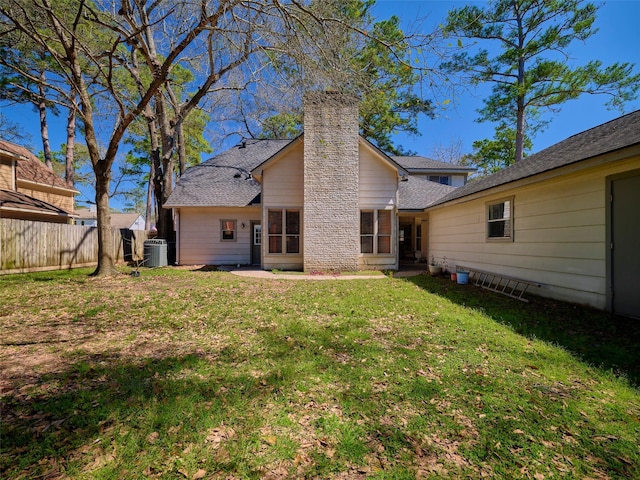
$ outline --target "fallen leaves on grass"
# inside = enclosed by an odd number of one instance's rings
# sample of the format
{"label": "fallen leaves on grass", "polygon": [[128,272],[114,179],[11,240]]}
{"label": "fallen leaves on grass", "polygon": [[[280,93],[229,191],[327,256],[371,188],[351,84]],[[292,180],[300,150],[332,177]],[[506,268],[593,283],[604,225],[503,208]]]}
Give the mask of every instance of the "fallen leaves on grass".
{"label": "fallen leaves on grass", "polygon": [[205,441],[211,444],[212,448],[218,448],[222,443],[228,441],[236,436],[235,430],[231,428],[223,425],[222,426],[211,429],[206,437]]}

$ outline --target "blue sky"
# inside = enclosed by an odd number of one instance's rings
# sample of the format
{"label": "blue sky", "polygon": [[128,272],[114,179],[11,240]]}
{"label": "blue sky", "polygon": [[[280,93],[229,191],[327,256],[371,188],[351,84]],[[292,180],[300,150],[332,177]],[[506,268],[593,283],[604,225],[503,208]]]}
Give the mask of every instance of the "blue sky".
{"label": "blue sky", "polygon": [[[396,141],[406,149],[415,151],[420,155],[431,156],[435,147],[449,145],[454,142],[460,142],[464,153],[471,152],[472,141],[492,137],[494,125],[476,123],[477,109],[482,106],[482,98],[488,95],[489,87],[485,85],[474,90],[461,93],[454,98],[433,99],[441,103],[448,99],[452,102],[438,108],[438,117],[434,120],[421,118],[419,125],[422,136],[397,135]],[[590,60],[601,60],[606,65],[617,62],[629,62],[636,65],[635,72],[640,72],[640,36],[638,24],[640,17],[640,0],[616,0],[607,2],[599,9],[596,22],[599,31],[586,45],[576,42],[570,46],[571,64],[581,65]],[[547,129],[535,137],[533,152],[541,150],[570,136],[620,116],[621,112],[604,108],[605,97],[600,96],[583,96],[562,106],[560,112],[548,116],[551,121]],[[377,0],[373,11],[377,18],[382,19],[396,14],[407,27],[418,19],[424,19],[423,24],[425,31],[430,32],[443,20],[450,9],[472,3],[481,5],[486,2],[467,2],[443,0]],[[39,133],[38,114],[30,107],[3,107],[2,114],[23,126],[25,131],[32,135],[31,143],[36,153],[42,149]],[[49,130],[52,148],[56,151],[65,140],[65,114],[57,120],[52,117]],[[625,113],[640,109],[640,100],[636,100],[625,106]],[[115,198],[111,205],[117,208],[123,208],[123,201]],[[83,191],[79,200],[92,198],[93,193]]]}
{"label": "blue sky", "polygon": [[[577,66],[592,60],[601,60],[604,65],[627,62],[635,64],[634,72],[640,72],[640,0],[616,0],[607,2],[599,9],[596,22],[598,32],[584,44],[577,42],[570,45],[571,63]],[[421,137],[396,136],[398,143],[422,155],[429,156],[436,145],[447,145],[456,140],[461,141],[465,152],[471,152],[473,141],[493,137],[494,125],[474,122],[477,117],[477,109],[483,107],[482,98],[488,94],[490,88],[486,85],[452,99],[452,103],[440,109],[437,120],[421,119],[420,124]],[[537,152],[570,136],[620,116],[622,112],[607,109],[604,105],[606,98],[596,95],[582,97],[564,104],[559,112],[548,116],[551,121],[546,130],[535,137],[533,152]],[[451,8],[457,8],[470,4],[483,5],[487,2],[468,2],[441,0],[377,0],[374,12],[381,19],[395,14],[408,26],[417,18],[424,18],[424,29],[429,31],[439,24]],[[624,113],[640,109],[640,99],[626,105]]]}

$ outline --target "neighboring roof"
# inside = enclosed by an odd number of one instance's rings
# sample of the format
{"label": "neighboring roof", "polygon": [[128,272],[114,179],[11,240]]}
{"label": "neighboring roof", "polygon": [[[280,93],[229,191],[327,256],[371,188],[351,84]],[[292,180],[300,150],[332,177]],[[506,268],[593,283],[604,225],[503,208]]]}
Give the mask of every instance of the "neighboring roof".
{"label": "neighboring roof", "polygon": [[134,223],[142,215],[135,213],[111,213],[111,226],[117,228],[121,229],[125,229],[131,227]]}
{"label": "neighboring roof", "polygon": [[443,196],[457,189],[454,187],[430,181],[426,179],[414,176],[409,176],[404,180],[399,183],[399,194],[398,208],[401,210],[422,210]]}
{"label": "neighboring roof", "polygon": [[0,139],[0,152],[16,157],[18,160],[16,167],[16,176],[18,180],[24,180],[72,191],[76,191],[68,183],[46,167],[46,165],[26,148]]}
{"label": "neighboring roof", "polygon": [[70,216],[69,212],[66,211],[49,203],[19,192],[4,190],[0,190],[0,210],[5,210],[22,211],[41,214],[61,216]]}
{"label": "neighboring roof", "polygon": [[468,167],[440,161],[421,156],[391,156],[392,159],[406,169],[410,171],[418,170],[433,171],[448,171],[471,172],[477,171],[472,167]]}
{"label": "neighboring roof", "polygon": [[577,134],[566,139],[489,176],[472,181],[433,203],[430,207],[509,183],[576,163],[629,147],[640,144],[640,110],[639,110]]}
{"label": "neighboring roof", "polygon": [[24,147],[4,140],[0,140],[0,153],[4,153],[6,155],[20,158],[21,157],[25,159],[29,158],[32,155],[30,151]]}
{"label": "neighboring roof", "polygon": [[93,211],[88,208],[77,208],[74,213],[75,213],[76,217],[80,219],[97,219],[97,212]]}
{"label": "neighboring roof", "polygon": [[250,171],[271,157],[291,142],[291,140],[248,139],[211,159],[201,164],[189,168],[177,183],[172,193],[164,206],[168,208],[186,206],[246,206],[260,203],[259,197],[261,190],[260,184],[250,177]]}

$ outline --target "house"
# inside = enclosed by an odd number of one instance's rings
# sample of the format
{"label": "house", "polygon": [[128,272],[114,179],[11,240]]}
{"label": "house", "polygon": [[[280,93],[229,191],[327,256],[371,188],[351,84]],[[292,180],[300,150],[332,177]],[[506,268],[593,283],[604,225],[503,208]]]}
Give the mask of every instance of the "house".
{"label": "house", "polygon": [[74,207],[74,197],[77,192],[74,188],[50,170],[34,155],[24,147],[8,142],[0,140],[0,217],[59,223],[69,223],[73,217]]}
{"label": "house", "polygon": [[75,225],[84,226],[97,227],[97,213],[95,207],[90,208],[79,208],[75,211],[76,215],[74,222]]}
{"label": "house", "polygon": [[[111,213],[111,226],[118,229],[135,230],[145,230],[145,219],[140,214],[134,213]],[[75,224],[85,226],[97,227],[97,215],[95,207],[89,208],[79,208],[76,212]]]}
{"label": "house", "polygon": [[[422,233],[425,206],[453,190],[449,183],[464,183],[471,170],[419,157],[390,157],[358,134],[358,100],[335,92],[307,94],[304,103],[304,134],[293,140],[247,140],[208,161],[189,169],[180,179],[165,206],[175,211],[177,260],[181,264],[251,264],[266,269],[328,270],[397,269],[402,261],[415,262],[426,249],[426,238]],[[429,175],[438,176],[438,182],[429,181]]]}
{"label": "house", "polygon": [[433,202],[427,209],[429,254],[447,258],[450,265],[458,264],[481,270],[528,280],[541,285],[531,291],[539,295],[595,307],[630,316],[640,317],[640,281],[636,278],[640,268],[640,111],[636,111],[571,137],[488,177],[473,181]]}
{"label": "house", "polygon": [[136,230],[145,230],[145,219],[140,214],[134,213],[111,213],[111,226],[119,229]]}
{"label": "house", "polygon": [[293,140],[249,140],[187,171],[164,206],[175,209],[178,264],[253,264],[265,269],[337,270],[396,269],[403,263],[426,257],[446,258],[450,270],[457,265],[530,281],[534,294],[586,305],[640,318],[639,289],[633,274],[640,269],[640,217],[635,210],[640,206],[640,110],[571,137],[493,175],[466,183],[469,171],[449,165],[438,165],[421,157],[389,157],[357,134],[357,101],[343,95],[327,92],[305,97],[304,134]]}

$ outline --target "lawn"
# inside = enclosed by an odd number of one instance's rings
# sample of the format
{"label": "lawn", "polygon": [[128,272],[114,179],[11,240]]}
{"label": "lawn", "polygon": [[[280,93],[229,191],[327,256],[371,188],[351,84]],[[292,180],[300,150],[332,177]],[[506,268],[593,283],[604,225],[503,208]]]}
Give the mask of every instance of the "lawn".
{"label": "lawn", "polygon": [[167,268],[142,271],[140,277],[89,278],[85,270],[0,277],[0,383],[2,398],[0,450],[0,478],[92,479],[274,479],[297,478],[339,479],[494,478],[573,479],[640,478],[640,329],[637,324],[565,304],[534,299],[526,304],[441,278],[426,277],[314,281],[246,279],[222,272]]}

